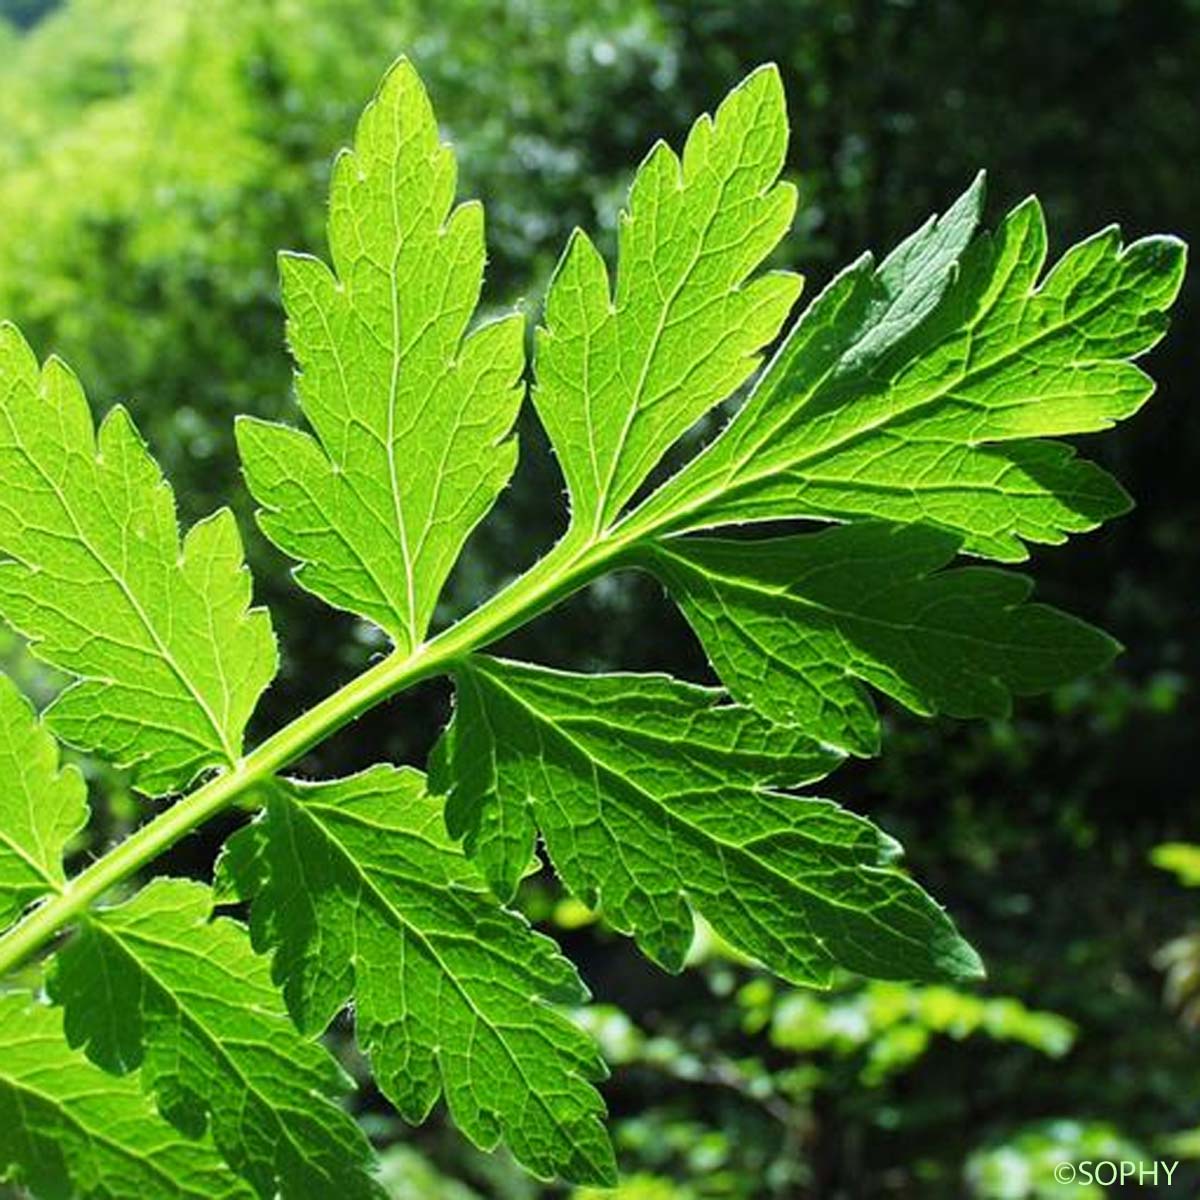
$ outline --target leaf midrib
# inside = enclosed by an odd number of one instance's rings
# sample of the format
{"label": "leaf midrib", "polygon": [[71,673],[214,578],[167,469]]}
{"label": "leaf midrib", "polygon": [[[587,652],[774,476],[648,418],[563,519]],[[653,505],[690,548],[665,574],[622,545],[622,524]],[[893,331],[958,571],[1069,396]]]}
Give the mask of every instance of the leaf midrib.
{"label": "leaf midrib", "polygon": [[[174,1190],[175,1178],[156,1162],[156,1156],[147,1156],[130,1149],[86,1124],[81,1115],[76,1115],[68,1105],[67,1101],[41,1090],[32,1083],[29,1075],[18,1078],[7,1074],[0,1077],[0,1081],[7,1085],[14,1093],[31,1096],[58,1113],[65,1122],[71,1125],[90,1143],[98,1143],[104,1146],[117,1157],[147,1168],[168,1186],[168,1194],[177,1194]],[[24,1044],[43,1042],[57,1050],[63,1045],[59,1038],[38,1037],[26,1039]],[[52,1062],[46,1069],[56,1069]],[[80,1099],[79,1094],[75,1094],[70,1099]],[[22,1128],[27,1127],[28,1123],[23,1121]],[[43,1068],[36,1068],[36,1074]]]}
{"label": "leaf midrib", "polygon": [[[708,840],[737,858],[744,858],[768,875],[781,880],[789,887],[794,887],[824,904],[866,916],[866,910],[853,907],[832,896],[827,897],[810,886],[787,876],[750,852],[743,846],[728,841],[709,830],[700,828],[687,820],[671,807],[666,798],[654,796],[624,774],[600,753],[588,749],[559,722],[543,713],[494,673],[483,671],[482,673],[538,722],[554,731],[577,752],[642,799],[643,805],[661,810],[683,829]],[[786,793],[774,792],[768,788],[746,788],[753,794],[773,794],[791,799]],[[859,863],[861,870],[886,872],[887,868],[871,863]],[[924,944],[918,939],[890,930],[919,946]],[[684,886],[679,893],[686,898],[688,891]]]}
{"label": "leaf midrib", "polygon": [[[422,946],[475,1018],[491,1032],[524,1083],[528,1094],[549,1117],[554,1127],[565,1133],[570,1132],[560,1121],[526,1073],[519,1056],[513,1052],[501,1030],[476,1004],[453,970],[449,968],[428,937],[409,921],[373,881],[341,840],[313,814],[326,807],[339,816],[344,815],[339,808],[308,803],[289,796],[282,800],[295,812],[303,813],[311,825],[348,865],[361,886],[375,897],[393,923],[411,936],[416,943]],[[440,1072],[445,1069],[440,1055],[436,1055]],[[357,917],[350,922],[357,931]],[[537,1003],[536,998],[531,997],[531,1003]]]}
{"label": "leaf midrib", "polygon": [[[659,542],[652,553],[679,565],[683,572],[698,576],[706,582],[710,576],[734,589],[785,603],[816,613],[838,626],[848,623],[860,623],[906,638],[915,635],[935,636],[957,640],[981,647],[1011,652],[1025,649],[1022,643],[996,641],[973,635],[968,631],[949,630],[933,625],[900,622],[851,610],[840,609],[814,599],[809,594],[792,591],[792,585],[773,587],[760,583],[752,577],[728,574],[718,569],[699,566],[686,557],[670,550],[665,543]],[[912,585],[931,584],[939,577],[954,572],[932,572],[912,579]],[[1010,616],[1023,607],[1020,601],[1001,607],[1000,612]],[[973,568],[989,572],[994,568]],[[723,610],[728,614],[728,608],[722,603]]]}
{"label": "leaf midrib", "polygon": [[[757,470],[745,470],[776,432],[795,421],[803,428],[802,411],[838,370],[850,349],[877,324],[873,321],[808,389],[804,399],[794,410],[780,414],[741,456],[733,457],[724,468],[716,464],[722,480],[669,511],[653,525],[657,530],[677,524],[682,519],[695,514],[728,491],[751,489],[757,484],[778,475],[800,471],[899,420],[906,419],[948,398],[958,389],[990,370],[998,369],[1045,338],[1062,332],[1110,303],[1112,288],[1084,309],[1036,330],[1032,336],[983,364],[970,364],[940,388],[900,410],[888,412],[784,463],[768,463]],[[1006,294],[1003,286],[997,289],[989,302],[965,327],[953,331],[942,341],[965,336],[969,345],[964,361],[969,364],[976,335]],[[1022,313],[1041,296],[1044,278],[1026,291]],[[1086,367],[1131,360],[1121,356],[1072,363]],[[735,427],[736,417],[710,448],[713,454]],[[1000,438],[978,442],[978,446],[994,445],[1010,439]],[[694,461],[699,464],[708,451]],[[947,269],[956,270],[957,262]]]}
{"label": "leaf midrib", "polygon": [[[125,943],[124,936],[133,942],[170,951],[180,952],[182,948],[172,943],[163,943],[139,934],[126,926],[119,932],[104,924],[102,916],[90,921],[91,928],[103,932],[134,965],[136,970],[147,977],[169,1000],[178,1015],[190,1025],[243,1086],[246,1093],[255,1096],[303,1163],[308,1164],[310,1160],[304,1148],[292,1135],[291,1124],[280,1117],[274,1104],[245,1073],[219,1036],[211,1031],[206,1024],[182,999],[173,985],[164,981],[154,969]],[[279,1179],[278,1163],[272,1158],[270,1162],[271,1175]]]}
{"label": "leaf midrib", "polygon": [[[207,720],[229,765],[236,762],[238,754],[228,741],[206,699],[178,664],[134,594],[122,577],[85,535],[72,509],[57,482],[47,472],[26,447],[5,407],[4,414],[13,436],[13,445],[45,482],[53,493],[76,535],[78,542],[119,588],[162,658],[185,689],[196,702]],[[179,570],[177,562],[170,565],[169,569]],[[217,667],[224,681],[223,669]]]}

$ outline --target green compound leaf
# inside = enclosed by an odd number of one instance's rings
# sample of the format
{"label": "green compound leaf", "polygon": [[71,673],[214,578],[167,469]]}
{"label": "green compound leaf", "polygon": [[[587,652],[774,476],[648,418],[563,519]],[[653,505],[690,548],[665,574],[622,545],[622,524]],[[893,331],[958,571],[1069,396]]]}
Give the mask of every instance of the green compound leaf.
{"label": "green compound leaf", "polygon": [[140,1067],[143,1088],[156,1096],[162,1115],[189,1137],[201,1137],[208,1128],[225,1161],[263,1197],[335,1196],[366,1200],[383,1196],[370,1175],[371,1149],[354,1122],[334,1101],[350,1084],[328,1052],[296,1030],[272,981],[267,960],[254,954],[245,928],[227,917],[211,921],[212,894],[200,883],[162,878],[153,882],[125,904],[95,912],[57,955],[48,981],[51,997],[64,1006],[66,1039],[107,1071],[120,1075]]}
{"label": "green compound leaf", "polygon": [[28,905],[50,893],[61,891],[65,882],[62,861],[65,846],[86,824],[88,816],[86,785],[75,767],[60,767],[58,745],[38,720],[28,702],[8,677],[0,675],[0,931],[14,921]]}
{"label": "green compound leaf", "polygon": [[1057,543],[1127,509],[1129,500],[1116,481],[1061,442],[1037,439],[1104,429],[1136,411],[1152,393],[1153,381],[1129,361],[1158,342],[1183,276],[1185,246],[1172,237],[1150,237],[1123,248],[1117,229],[1110,228],[1071,248],[1043,279],[1047,238],[1041,208],[1033,198],[1014,208],[995,233],[970,238],[983,196],[979,181],[941,220],[928,223],[878,266],[866,254],[833,281],[803,315],[747,402],[718,439],[653,497],[642,516],[674,531],[777,518],[881,519],[939,525],[962,534],[967,552],[1012,562],[1026,557],[1025,542]]}
{"label": "green compound leaf", "polygon": [[173,496],[124,409],[114,407],[96,433],[83,391],[65,364],[52,357],[42,369],[13,325],[0,325],[0,615],[27,638],[39,658],[78,679],[46,710],[46,723],[64,741],[134,769],[137,788],[153,795],[183,787],[205,768],[237,762],[246,721],[277,668],[276,647],[266,610],[249,610],[250,584],[233,515],[225,509],[193,527],[180,546]]}
{"label": "green compound leaf", "polygon": [[970,717],[1006,716],[1012,696],[1039,693],[1107,664],[1119,646],[1099,630],[1045,605],[1025,603],[1033,584],[1023,576],[984,567],[940,571],[960,549],[959,535],[924,526],[897,527],[866,522],[813,534],[754,542],[701,538],[669,539],[646,553],[648,566],[666,585],[704,645],[721,680],[738,700],[773,720],[802,727],[808,734],[858,754],[878,753],[880,723],[861,680],[918,713]]}
{"label": "green compound leaf", "polygon": [[979,960],[938,906],[893,864],[900,847],[871,824],[827,801],[774,791],[824,774],[838,759],[794,729],[774,727],[748,709],[719,703],[722,693],[657,676],[568,674],[477,656],[460,667],[455,720],[440,750],[436,783],[449,791],[448,821],[501,887],[530,856],[535,825],[562,880],[588,907],[599,908],[616,928],[633,934],[647,954],[670,971],[680,970],[692,941],[694,909],[728,942],[792,983],[826,986],[839,966],[875,977],[913,979],[972,978],[982,974]]}
{"label": "green compound leaf", "polygon": [[0,1179],[26,1188],[41,1200],[71,1200],[72,1196],[113,1200],[248,1200],[254,1194],[224,1165],[208,1139],[186,1139],[158,1116],[134,1080],[108,1076],[66,1045],[60,1012],[37,1003],[25,993],[0,994]]}
{"label": "green compound leaf", "polygon": [[252,929],[256,946],[275,949],[274,970],[296,1022],[310,1033],[320,1032],[353,999],[358,1042],[371,1061],[377,1085],[409,1122],[421,1122],[442,1092],[459,1129],[484,1149],[502,1139],[520,1162],[539,1177],[598,1183],[615,1182],[615,1168],[603,1121],[603,1102],[588,1081],[605,1078],[605,1069],[593,1042],[551,1004],[577,1004],[587,997],[574,968],[554,945],[492,899],[476,869],[446,835],[441,804],[428,796],[419,772],[380,766],[348,779],[324,784],[277,783],[264,818],[233,839],[221,866],[226,886],[253,900]]}
{"label": "green compound leaf", "polygon": [[580,230],[573,235],[551,283],[537,343],[538,382],[533,396],[569,485],[574,525],[596,535],[612,522],[669,447],[701,416],[741,385],[759,364],[759,352],[778,332],[801,289],[799,277],[777,272],[746,282],[789,229],[797,202],[793,185],[777,182],[784,163],[788,131],[782,83],[775,67],[756,70],[724,100],[714,118],[702,116],[693,127],[680,160],[663,142],[657,144],[640,167],[620,222],[619,263],[614,294],[600,253]]}
{"label": "green compound leaf", "polygon": [[[837,970],[919,981],[977,977],[981,963],[941,910],[897,865],[898,845],[871,824],[825,800],[789,792],[879,744],[871,687],[918,711],[980,716],[1102,663],[1114,648],[1099,632],[1027,600],[1028,584],[994,569],[943,570],[958,551],[1004,560],[1094,526],[1128,504],[1120,485],[1052,438],[1106,428],[1144,403],[1152,384],[1131,361],[1158,341],[1182,275],[1184,247],[1169,237],[1122,244],[1112,229],[1075,246],[1045,276],[1046,232],[1035,200],[1019,205],[993,234],[978,234],[983,180],[879,264],[864,255],[809,306],[724,432],[642,504],[640,498],[686,430],[746,384],[799,293],[795,275],[759,272],[792,222],[795,190],[781,181],[788,127],[778,73],[760,69],[693,128],[681,156],[659,144],[639,169],[621,225],[615,277],[582,232],[573,236],[549,289],[534,395],[571,492],[571,532],[550,555],[446,637],[424,643],[440,591],[465,541],[513,474],[524,326],[516,315],[472,331],[485,266],[481,208],[454,205],[455,165],[411,66],[391,70],[333,173],[330,262],[285,255],[281,274],[308,430],[243,420],[238,441],[263,527],[312,592],[381,626],[398,652],[299,717],[243,761],[243,729],[277,662],[268,616],[252,608],[237,530],[225,511],[179,537],[172,494],[122,408],[95,428],[80,386],[57,359],[40,366],[12,327],[0,329],[0,614],[74,681],[39,721],[0,679],[0,923],[59,890],[0,950],[9,965],[74,921],[48,983],[66,1013],[0,994],[0,1172],[49,1197],[376,1197],[367,1144],[336,1102],[346,1080],[314,1040],[349,1005],[381,1091],[414,1123],[442,1096],[465,1135],[489,1149],[502,1139],[535,1175],[597,1185],[616,1181],[596,1082],[605,1070],[593,1043],[555,1007],[586,995],[573,966],[486,889],[510,897],[531,865],[538,830],[565,884],[670,970],[682,967],[697,912],[732,944],[796,985],[828,984]],[[730,693],[651,676],[576,676],[471,655],[607,569],[629,564],[655,571],[697,629]],[[369,705],[450,664],[457,678],[458,712],[432,758],[437,804],[416,772],[382,767],[328,785],[262,780]],[[132,768],[143,792],[177,791],[211,768],[233,768],[89,868],[74,891],[64,885],[61,855],[87,814],[80,777],[60,767],[51,734]],[[212,915],[209,889],[163,879],[117,907],[85,913],[86,902],[145,868],[158,849],[261,785],[266,811],[231,842],[219,872],[221,897],[252,900],[251,930]],[[829,532],[752,543],[676,537],[730,523],[812,518],[844,525]]]}
{"label": "green compound leaf", "polygon": [[492,505],[514,470],[518,448],[508,436],[520,404],[524,319],[516,314],[464,336],[480,295],[485,257],[482,207],[474,202],[453,208],[457,168],[450,148],[440,144],[432,108],[412,65],[402,60],[393,67],[361,119],[353,149],[338,157],[332,183],[329,237],[334,271],[312,256],[285,255],[281,260],[290,344],[300,368],[297,391],[315,438],[290,427],[248,420],[238,422],[238,442],[250,490],[261,506],[260,523],[267,536],[299,562],[299,583],[332,604],[368,618],[387,632],[403,653],[422,641],[444,582],[468,534]]}

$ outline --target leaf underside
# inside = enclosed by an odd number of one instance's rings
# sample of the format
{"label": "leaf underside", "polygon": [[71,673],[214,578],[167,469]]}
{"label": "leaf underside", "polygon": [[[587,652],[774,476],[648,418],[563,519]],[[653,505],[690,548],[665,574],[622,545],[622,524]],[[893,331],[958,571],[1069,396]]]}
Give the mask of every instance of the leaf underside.
{"label": "leaf underside", "polygon": [[782,793],[776,788],[813,780],[839,760],[797,730],[779,729],[746,708],[719,703],[722,694],[659,676],[570,674],[476,656],[458,671],[455,722],[438,754],[440,782],[449,785],[448,819],[499,889],[509,890],[531,854],[535,829],[540,829],[556,871],[573,892],[618,928],[633,934],[645,952],[669,970],[680,970],[692,941],[694,909],[732,944],[790,982],[827,985],[837,966],[882,978],[968,978],[980,975],[980,961],[936,904],[893,864],[900,848],[872,825],[827,801]]}
{"label": "leaf underside", "polygon": [[0,1180],[22,1185],[44,1200],[67,1200],[71,1197],[102,1197],[113,1200],[248,1200],[254,1193],[228,1170],[207,1139],[193,1140],[182,1135],[159,1117],[133,1080],[112,1077],[66,1046],[60,1013],[36,1002],[25,993],[0,994]]}
{"label": "leaf underside", "polygon": [[758,541],[689,538],[665,540],[648,553],[647,565],[663,581],[702,641],[716,671],[736,698],[779,723],[799,726],[814,737],[859,755],[879,752],[879,723],[864,682],[922,715],[942,713],[957,717],[1000,717],[1008,714],[1012,696],[1046,691],[1109,662],[1117,644],[1095,628],[1044,605],[1025,603],[1032,585],[1026,577],[982,566],[943,571],[961,544],[960,536],[931,527],[899,527],[865,522],[817,533]]}
{"label": "leaf underside", "polygon": [[299,1026],[318,1033],[353,999],[358,1044],[371,1061],[376,1084],[407,1120],[420,1123],[443,1093],[456,1123],[479,1146],[491,1149],[501,1138],[522,1164],[536,1175],[602,1183],[616,1179],[603,1119],[603,1103],[591,1083],[607,1074],[593,1041],[552,1006],[581,1003],[588,996],[574,969],[552,943],[490,897],[477,870],[446,835],[441,806],[427,794],[422,774],[380,766],[348,779],[323,784],[277,783],[262,819],[232,840],[221,867],[231,893],[253,898],[252,927],[256,947],[274,951],[273,970]]}
{"label": "leaf underside", "polygon": [[157,879],[125,904],[95,912],[57,956],[49,982],[50,996],[64,1007],[66,1039],[107,1071],[120,1074],[139,1068],[142,1086],[156,1096],[161,1113],[184,1133],[197,1138],[211,1127],[212,1139],[229,1164],[263,1197],[333,1195],[366,1200],[382,1195],[367,1172],[371,1150],[354,1120],[334,1102],[350,1085],[326,1050],[297,1032],[271,979],[267,961],[253,953],[246,931],[229,917],[210,922],[212,903],[210,889],[190,881]]}
{"label": "leaf underside", "polygon": [[440,144],[432,108],[412,65],[402,59],[388,75],[361,119],[353,149],[338,156],[331,185],[329,237],[334,270],[312,256],[284,255],[281,262],[289,341],[299,367],[297,390],[312,435],[277,424],[243,418],[238,425],[238,442],[249,488],[262,507],[258,521],[269,538],[300,562],[297,581],[330,603],[370,619],[388,633],[402,653],[422,641],[441,588],[468,534],[493,504],[516,465],[516,442],[508,438],[522,395],[524,320],[516,314],[465,333],[480,295],[485,257],[482,207],[476,202],[453,207],[457,166],[450,148]]}
{"label": "leaf underside", "polygon": [[233,515],[225,509],[190,529],[181,548],[172,494],[123,407],[113,408],[96,432],[83,390],[66,366],[52,357],[42,369],[14,326],[0,325],[0,610],[3,619],[27,638],[35,655],[77,679],[49,707],[45,721],[62,740],[134,769],[138,788],[155,795],[184,787],[204,768],[237,762],[246,721],[276,669],[275,642],[266,610],[249,610],[250,584]]}

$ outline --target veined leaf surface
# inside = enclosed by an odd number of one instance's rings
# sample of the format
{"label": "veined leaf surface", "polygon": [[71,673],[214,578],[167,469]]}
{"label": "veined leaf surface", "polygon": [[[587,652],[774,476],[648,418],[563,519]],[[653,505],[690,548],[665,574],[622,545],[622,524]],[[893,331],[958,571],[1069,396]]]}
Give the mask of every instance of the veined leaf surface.
{"label": "veined leaf surface", "polygon": [[223,862],[222,877],[235,893],[253,898],[252,929],[257,946],[274,950],[274,971],[300,1028],[317,1034],[353,999],[358,1044],[370,1058],[378,1086],[409,1122],[423,1121],[441,1092],[459,1129],[485,1149],[502,1139],[522,1164],[541,1177],[560,1175],[575,1181],[611,1182],[616,1176],[603,1120],[603,1103],[590,1082],[605,1077],[605,1067],[591,1039],[552,1006],[580,1003],[587,994],[574,968],[549,939],[530,930],[522,917],[504,909],[489,895],[476,868],[447,837],[440,803],[427,795],[421,773],[382,766],[340,781],[313,785],[280,781],[273,790],[264,819],[235,837]]}
{"label": "veined leaf surface", "polygon": [[329,603],[366,617],[386,631],[402,652],[422,641],[443,584],[468,534],[492,505],[516,466],[517,443],[508,437],[522,396],[523,319],[515,314],[466,334],[480,295],[485,257],[482,206],[472,202],[453,208],[457,169],[451,148],[441,144],[428,98],[411,64],[403,59],[392,68],[360,121],[354,149],[339,155],[332,180],[329,233],[333,270],[312,256],[284,255],[281,261],[289,340],[299,366],[298,393],[313,436],[285,426],[245,418],[238,423],[238,442],[250,490],[261,505],[260,524],[269,538],[300,562],[296,579]]}
{"label": "veined leaf surface", "polygon": [[67,1046],[63,1035],[61,1013],[18,991],[0,995],[0,1180],[25,1186],[39,1198],[101,1197],[117,1200],[249,1200],[254,1193],[225,1166],[208,1139],[187,1139],[158,1116],[133,1079],[112,1078]]}
{"label": "veined leaf surface", "polygon": [[60,767],[58,746],[11,680],[0,674],[0,932],[30,904],[48,894],[61,891],[65,881],[62,860],[67,843],[85,826],[88,815],[86,785],[75,767]]}
{"label": "veined leaf surface", "polygon": [[613,521],[667,449],[701,416],[741,385],[759,364],[759,352],[778,332],[800,290],[799,277],[778,271],[747,281],[788,230],[797,201],[794,186],[779,182],[787,141],[787,119],[781,80],[773,66],[756,70],[725,99],[714,117],[702,116],[692,128],[681,158],[660,141],[640,167],[620,222],[619,267],[614,290],[598,251],[582,231],[575,231],[552,280],[537,344],[535,401],[568,482],[574,526],[594,535]]}
{"label": "veined leaf surface", "polygon": [[106,1070],[119,1075],[140,1067],[142,1086],[156,1096],[162,1115],[191,1138],[202,1136],[208,1128],[223,1158],[265,1198],[334,1195],[355,1200],[376,1200],[383,1195],[369,1174],[371,1148],[351,1117],[335,1103],[350,1083],[323,1047],[298,1033],[270,976],[269,963],[253,952],[246,930],[227,916],[211,921],[212,892],[197,882],[159,878],[122,905],[97,911],[57,955],[49,982],[51,997],[64,1006],[66,1039]]}
{"label": "veined leaf surface", "polygon": [[260,694],[274,676],[278,656],[266,610],[248,609],[251,588],[233,515],[226,509],[192,527],[181,548],[173,496],[123,407],[113,408],[96,432],[81,385],[61,361],[52,357],[42,369],[13,325],[0,326],[0,614],[25,637],[38,657],[77,679],[47,709],[46,723],[65,741],[135,769],[137,787],[153,795],[183,787],[207,767],[233,764],[240,757],[243,731]]}
{"label": "veined leaf surface", "polygon": [[455,720],[439,753],[438,782],[449,790],[448,819],[499,886],[507,888],[531,855],[535,830],[540,829],[554,867],[571,890],[619,929],[633,933],[646,953],[669,970],[680,970],[693,937],[693,909],[733,945],[790,982],[825,985],[837,966],[878,977],[924,979],[978,976],[979,960],[937,905],[893,864],[900,848],[873,825],[825,800],[785,794],[774,789],[822,776],[839,758],[797,730],[772,726],[748,709],[719,703],[722,694],[659,676],[570,674],[476,656],[458,670]]}
{"label": "veined leaf surface", "polygon": [[1129,499],[1111,477],[1053,437],[1102,430],[1136,411],[1152,393],[1152,380],[1130,361],[1158,342],[1183,276],[1185,247],[1172,237],[1149,237],[1124,247],[1114,227],[1071,247],[1043,279],[1047,237],[1041,208],[1034,198],[1013,209],[995,233],[971,237],[983,194],[979,181],[942,219],[929,222],[878,266],[866,254],[834,280],[804,313],[744,405],[720,436],[648,501],[640,518],[672,532],[778,518],[878,519],[939,525],[963,535],[965,551],[1002,560],[1023,560],[1026,542],[1059,542],[1125,510]]}
{"label": "veined leaf surface", "polygon": [[952,560],[962,541],[958,535],[931,527],[900,527],[864,522],[812,534],[756,541],[688,537],[663,540],[646,557],[651,570],[663,580],[702,642],[718,674],[735,697],[772,719],[803,728],[810,735],[860,755],[879,752],[879,724],[865,682],[920,714],[996,718],[1009,713],[1012,695],[1041,693],[1108,663],[1118,645],[1095,628],[1045,605],[1026,603],[1032,584],[1026,577],[986,567],[939,570]]}

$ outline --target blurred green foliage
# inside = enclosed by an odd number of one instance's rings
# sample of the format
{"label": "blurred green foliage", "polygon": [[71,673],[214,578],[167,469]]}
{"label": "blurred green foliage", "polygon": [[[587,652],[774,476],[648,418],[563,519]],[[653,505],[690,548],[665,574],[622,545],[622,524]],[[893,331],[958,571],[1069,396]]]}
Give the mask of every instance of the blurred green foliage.
{"label": "blurred green foliage", "polygon": [[[1199,0],[1072,0],[1030,7],[965,0],[162,0],[0,1],[0,315],[20,321],[40,353],[59,351],[78,369],[98,409],[126,400],[174,480],[186,520],[232,500],[249,542],[259,588],[285,634],[285,672],[264,703],[259,727],[270,728],[326,692],[380,649],[373,633],[292,588],[285,564],[254,532],[231,446],[233,414],[285,415],[293,405],[273,258],[278,248],[320,250],[328,164],[387,63],[402,51],[414,57],[462,161],[462,190],[486,200],[489,228],[488,304],[524,303],[531,315],[570,227],[584,224],[610,249],[623,187],[656,135],[674,137],[760,60],[781,63],[795,129],[789,171],[802,187],[802,209],[785,257],[809,275],[809,295],[865,245],[882,250],[957,193],[980,165],[991,169],[993,213],[1031,189],[1044,198],[1057,247],[1115,218],[1133,234],[1169,229],[1194,241],[1200,205],[1193,68],[1200,55]],[[848,769],[829,786],[902,838],[923,881],[946,901],[989,963],[992,980],[979,992],[847,982],[828,996],[781,991],[701,933],[690,970],[672,980],[541,879],[524,895],[529,914],[553,927],[607,1006],[585,1012],[615,1068],[607,1090],[625,1172],[621,1200],[708,1197],[1052,1197],[1055,1162],[1184,1153],[1200,1122],[1200,1050],[1193,1012],[1196,951],[1194,850],[1151,848],[1197,840],[1200,500],[1196,487],[1197,286],[1192,279],[1171,337],[1153,361],[1163,394],[1129,429],[1093,442],[1141,503],[1134,517],[1037,558],[1042,596],[1110,628],[1130,649],[1114,672],[1021,707],[1012,720],[963,726],[887,714],[884,759]],[[607,579],[506,648],[556,666],[658,668],[705,679],[704,657],[649,583]],[[395,1197],[550,1196],[501,1156],[478,1155],[441,1122],[412,1134],[367,1090],[360,1119],[385,1152],[385,1177]],[[531,420],[515,485],[471,544],[443,602],[447,619],[543,550],[561,526],[561,481]],[[303,765],[315,774],[423,754],[447,710],[444,690],[432,685],[413,701],[383,707]],[[118,836],[139,813],[119,778],[100,775],[93,848]],[[184,874],[206,870],[222,827],[175,850],[168,866]],[[0,657],[40,699],[58,686],[8,640]]]}
{"label": "blurred green foliage", "polygon": [[[986,1147],[974,1153],[968,1161],[965,1176],[972,1194],[986,1200],[1092,1200],[1105,1194],[1106,1188],[1087,1178],[1074,1177],[1065,1182],[1055,1177],[1055,1168],[1062,1163],[1077,1167],[1084,1163],[1129,1163],[1145,1169],[1148,1178],[1155,1161],[1143,1147],[1122,1136],[1111,1126],[1102,1122],[1084,1122],[1068,1119],[1056,1119],[1032,1124],[1001,1144]],[[1158,1176],[1165,1183],[1165,1171]],[[1106,1170],[1101,1177],[1109,1178]]]}
{"label": "blurred green foliage", "polygon": [[[1154,956],[1155,964],[1164,974],[1163,994],[1166,1005],[1178,1012],[1181,1021],[1193,1029],[1200,1029],[1200,927],[1193,919],[1188,930],[1172,938],[1158,949]],[[1149,858],[1154,865],[1172,873],[1184,887],[1200,888],[1200,845],[1172,841],[1154,847]]]}
{"label": "blurred green foliage", "polygon": [[1184,887],[1200,887],[1200,845],[1178,842],[1160,844],[1152,850],[1150,858],[1154,865],[1174,874]]}

